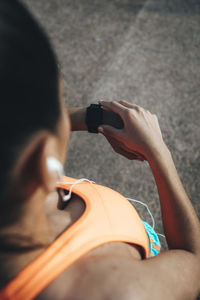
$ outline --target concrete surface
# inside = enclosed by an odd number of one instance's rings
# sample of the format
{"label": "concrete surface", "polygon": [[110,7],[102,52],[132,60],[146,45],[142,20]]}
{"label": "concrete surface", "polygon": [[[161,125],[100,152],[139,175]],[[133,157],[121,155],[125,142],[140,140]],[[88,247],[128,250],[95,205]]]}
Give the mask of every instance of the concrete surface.
{"label": "concrete surface", "polygon": [[[157,114],[165,140],[171,151],[179,174],[199,216],[200,212],[199,188],[200,176],[199,168],[200,164],[200,137],[199,133],[200,95],[200,0],[120,0],[87,0],[83,1],[73,0],[24,0],[43,25],[51,38],[62,66],[63,74],[66,86],[66,104],[73,106],[85,106],[100,99],[125,99],[131,102],[136,103]],[[114,188],[126,196],[146,202],[149,206],[156,220],[156,231],[162,232],[161,220],[158,196],[153,177],[147,163],[129,161],[115,154],[102,136],[84,133],[72,133],[65,173],[76,178],[87,177],[97,182]],[[150,222],[150,218],[144,209],[137,205],[138,210],[143,218]],[[167,244],[163,243],[165,249]]]}

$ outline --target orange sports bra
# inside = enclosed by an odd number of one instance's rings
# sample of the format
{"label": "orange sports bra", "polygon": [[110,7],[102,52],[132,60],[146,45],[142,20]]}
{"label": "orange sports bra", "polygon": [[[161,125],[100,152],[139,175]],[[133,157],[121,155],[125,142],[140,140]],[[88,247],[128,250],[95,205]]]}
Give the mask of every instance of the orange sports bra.
{"label": "orange sports bra", "polygon": [[[91,250],[103,244],[116,241],[125,242],[132,244],[141,246],[145,258],[148,258],[149,250],[149,241],[145,229],[139,216],[135,209],[126,198],[117,192],[107,187],[87,182],[82,182],[73,186],[73,192],[83,199],[85,203],[85,210],[81,217],[65,231],[39,256],[26,267],[0,291],[0,299],[4,300],[6,299],[25,300],[32,299],[38,295],[45,287],[72,264],[82,256]],[[71,185],[63,183],[56,186],[69,191]],[[76,182],[75,178],[63,177],[61,182]]]}

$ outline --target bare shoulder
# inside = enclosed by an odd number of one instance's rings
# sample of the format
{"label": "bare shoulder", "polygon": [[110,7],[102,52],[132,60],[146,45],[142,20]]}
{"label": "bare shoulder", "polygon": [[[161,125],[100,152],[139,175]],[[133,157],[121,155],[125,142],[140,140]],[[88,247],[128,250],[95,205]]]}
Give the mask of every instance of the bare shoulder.
{"label": "bare shoulder", "polygon": [[[58,277],[44,290],[41,293],[36,299],[39,300],[50,299],[64,300],[62,299],[69,300],[104,300],[114,299],[116,300],[120,299],[126,300],[130,299],[133,300],[139,298],[133,298],[133,289],[134,281],[130,286],[130,283],[133,279],[133,275],[137,273],[133,272],[134,268],[134,259],[123,256],[109,255],[104,254],[100,255],[94,253],[94,255],[87,255],[81,258]],[[135,276],[136,281],[137,276]]]}
{"label": "bare shoulder", "polygon": [[76,289],[75,295],[74,299],[84,299],[89,299],[102,300],[106,299],[125,300],[145,300],[149,299],[162,300],[168,299],[175,300],[189,300],[196,299],[200,291],[200,281],[199,262],[194,255],[188,252],[179,250],[172,250],[161,253],[156,257],[146,260],[136,260],[126,257],[114,257],[110,256],[97,259],[91,258],[81,265],[80,266],[80,274],[84,274]]}
{"label": "bare shoulder", "polygon": [[187,251],[181,250],[170,250],[163,252],[153,258],[142,261],[139,270],[140,277],[144,276],[145,281],[143,281],[143,291],[151,291],[152,299],[161,299],[188,300],[192,299],[196,300],[200,291],[200,257]]}
{"label": "bare shoulder", "polygon": [[153,258],[145,260],[139,260],[127,255],[112,255],[109,253],[100,255],[94,252],[92,255],[85,256],[80,259],[67,270],[58,277],[37,299],[49,299],[49,295],[56,295],[56,299],[97,300],[106,300],[110,299],[121,300],[147,300],[151,299],[158,300],[189,300],[196,299],[200,290],[199,285],[200,280],[199,275],[199,263],[193,255],[185,251],[171,250],[162,253]]}

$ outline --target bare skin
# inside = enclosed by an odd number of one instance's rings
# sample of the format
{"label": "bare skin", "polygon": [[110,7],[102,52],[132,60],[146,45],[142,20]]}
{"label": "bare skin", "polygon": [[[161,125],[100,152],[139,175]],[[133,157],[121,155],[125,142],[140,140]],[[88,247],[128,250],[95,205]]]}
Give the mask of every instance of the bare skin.
{"label": "bare skin", "polygon": [[[106,125],[101,126],[99,130],[107,139],[115,151],[130,159],[147,160],[152,170],[157,186],[161,205],[164,229],[170,250],[162,253],[153,259],[142,260],[138,249],[123,243],[110,243],[95,249],[80,259],[64,272],[39,295],[37,299],[118,299],[149,299],[149,295],[153,299],[195,299],[200,291],[200,226],[198,218],[183,188],[174,165],[171,155],[164,142],[156,116],[138,106],[126,102],[122,101],[119,102],[102,102],[103,107],[118,114],[124,122],[124,127],[119,129]],[[83,201],[79,198],[75,198],[71,207],[63,211],[53,211],[58,199],[54,191],[56,180],[55,174],[49,174],[45,165],[46,156],[55,155],[64,164],[70,129],[63,107],[63,113],[59,128],[58,138],[44,134],[42,150],[37,158],[40,166],[37,170],[40,180],[37,184],[34,193],[30,193],[28,188],[24,214],[18,223],[1,229],[0,235],[4,233],[11,234],[15,228],[22,234],[26,233],[33,236],[32,244],[45,241],[46,246],[52,242],[58,234],[74,223],[84,211]],[[34,251],[21,254],[22,260],[19,254],[14,253],[8,254],[0,253],[1,264],[7,272],[8,278],[14,276],[22,268],[41,253],[45,249],[41,247],[37,253]],[[23,165],[27,164],[37,144],[41,137],[35,137],[35,141],[15,170],[18,177],[22,176]],[[33,234],[32,225],[36,223],[37,236]],[[9,263],[10,259],[13,261],[12,270]],[[37,227],[37,223],[38,217],[40,221]]]}

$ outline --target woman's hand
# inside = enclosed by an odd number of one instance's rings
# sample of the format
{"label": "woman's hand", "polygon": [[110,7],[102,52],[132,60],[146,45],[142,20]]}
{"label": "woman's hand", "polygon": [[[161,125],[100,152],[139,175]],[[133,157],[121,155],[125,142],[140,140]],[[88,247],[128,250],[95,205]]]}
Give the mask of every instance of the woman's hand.
{"label": "woman's hand", "polygon": [[123,129],[117,129],[108,125],[101,125],[99,128],[99,132],[103,133],[115,151],[120,154],[130,159],[136,159],[140,160],[149,159],[155,152],[159,151],[160,147],[164,145],[164,143],[158,121],[157,116],[137,105],[129,103],[125,101],[114,102],[101,101],[100,103],[104,109],[110,110],[114,112],[120,116],[123,121],[124,125]]}

